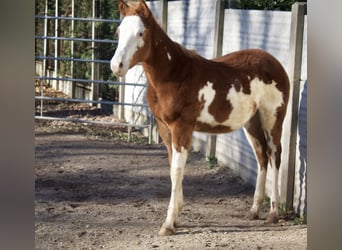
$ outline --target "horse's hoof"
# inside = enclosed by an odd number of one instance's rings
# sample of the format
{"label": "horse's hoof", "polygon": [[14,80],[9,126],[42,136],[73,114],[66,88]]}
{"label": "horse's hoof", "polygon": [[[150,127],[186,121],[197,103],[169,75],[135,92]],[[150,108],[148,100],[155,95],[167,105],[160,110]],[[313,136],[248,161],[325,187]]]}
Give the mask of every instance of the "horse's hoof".
{"label": "horse's hoof", "polygon": [[250,211],[246,214],[245,218],[249,220],[255,220],[259,219],[258,213]]}
{"label": "horse's hoof", "polygon": [[274,224],[278,223],[278,214],[276,213],[269,213],[266,221],[267,224]]}
{"label": "horse's hoof", "polygon": [[171,228],[166,228],[162,227],[158,233],[159,236],[170,236],[174,234],[175,234],[175,229]]}

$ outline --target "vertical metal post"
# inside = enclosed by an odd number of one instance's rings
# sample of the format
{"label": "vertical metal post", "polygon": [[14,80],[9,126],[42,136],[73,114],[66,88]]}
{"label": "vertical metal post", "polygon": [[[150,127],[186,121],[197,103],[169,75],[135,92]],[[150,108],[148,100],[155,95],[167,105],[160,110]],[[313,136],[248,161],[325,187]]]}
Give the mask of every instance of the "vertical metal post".
{"label": "vertical metal post", "polygon": [[[45,76],[46,78],[46,58],[45,58],[47,55],[47,38],[46,40],[47,34],[47,26],[48,18],[47,20],[48,8],[48,0],[45,0],[45,10],[44,29],[44,37],[45,37],[43,41],[43,54],[44,58],[42,64],[42,76]],[[46,80],[44,79],[45,80],[41,80],[41,96],[44,96],[44,83],[46,83]],[[43,99],[41,99],[40,104],[40,116],[43,116]]]}
{"label": "vertical metal post", "polygon": [[131,140],[132,126],[128,126],[127,128],[128,132],[127,142],[130,142]]}
{"label": "vertical metal post", "polygon": [[[119,117],[121,120],[125,120],[125,107],[126,106],[122,105],[125,101],[125,76],[121,77],[119,77],[119,82],[124,83],[119,86],[119,102],[122,103],[119,107]],[[124,19],[123,18],[123,17],[120,12],[120,20]]]}
{"label": "vertical metal post", "polygon": [[[213,57],[218,57],[222,55],[223,32],[224,18],[224,5],[225,1],[223,0],[217,0],[216,3],[216,14],[215,24],[214,45],[214,50]],[[208,143],[206,155],[208,157],[216,157],[216,146],[217,136],[215,135],[210,135],[208,138]]]}
{"label": "vertical metal post", "polygon": [[[92,37],[91,35],[92,39],[91,45],[92,51],[92,60],[94,60],[95,59],[94,54],[94,49],[95,45],[94,41],[95,37],[95,25],[93,20],[92,23],[91,27]],[[92,18],[95,18],[95,0],[92,0]],[[92,62],[91,65],[91,80],[94,81],[94,62]],[[94,100],[94,84],[92,81],[91,86],[91,100]]]}
{"label": "vertical metal post", "polygon": [[[75,78],[74,77],[74,63],[73,58],[74,60],[74,42],[75,41],[71,40],[71,60],[72,58],[70,65],[70,69],[71,79]],[[71,25],[71,35],[73,39],[74,37],[74,19],[75,15],[74,10],[75,5],[74,0],[72,0],[72,9],[71,18],[72,16]],[[72,80],[69,84],[69,96],[72,98],[76,97],[75,96],[75,84]]]}
{"label": "vertical metal post", "polygon": [[119,102],[121,103],[120,106],[119,113],[119,117],[121,120],[125,120],[125,105],[122,104],[125,102],[125,76],[121,76],[123,77],[119,77],[119,82],[123,83],[119,86]]}
{"label": "vertical metal post", "polygon": [[214,49],[213,56],[216,57],[222,56],[223,38],[224,17],[224,12],[225,8],[224,7],[225,1],[223,0],[217,0],[216,3],[216,14],[215,25],[214,44]]}
{"label": "vertical metal post", "polygon": [[[154,118],[152,112],[149,116],[149,120],[148,133],[148,144],[152,144],[152,136],[153,130]],[[156,140],[155,140],[158,145],[159,143],[159,136],[157,133],[156,138]]]}
{"label": "vertical metal post", "polygon": [[[91,30],[92,34],[92,40],[91,44],[92,50],[92,60],[96,60],[95,59],[95,41],[94,43],[95,35],[95,23],[93,20],[92,22]],[[97,84],[93,84],[95,83],[93,81],[91,84],[91,92],[90,99],[92,100],[96,100],[98,96],[97,93]],[[94,61],[91,64],[91,80],[94,81],[95,79],[95,65]],[[96,15],[95,14],[96,9],[95,8],[95,1],[97,0],[92,0],[92,18],[94,19]]]}
{"label": "vertical metal post", "polygon": [[167,27],[168,11],[168,1],[166,0],[160,0],[161,6],[161,15],[162,23],[161,21],[162,27],[162,28],[166,33],[167,31]]}
{"label": "vertical metal post", "polygon": [[291,22],[290,40],[289,61],[289,65],[288,72],[290,81],[290,85],[292,90],[290,94],[290,99],[292,96],[292,107],[291,124],[290,145],[289,149],[287,185],[286,198],[286,205],[287,209],[293,209],[294,186],[296,157],[297,145],[298,113],[299,105],[299,98],[301,69],[302,53],[303,40],[304,22],[304,17],[306,10],[306,4],[297,2],[292,5]]}
{"label": "vertical metal post", "polygon": [[[55,38],[56,38],[54,42],[55,46],[55,51],[54,51],[55,56],[54,65],[54,77],[58,78],[58,59],[57,61],[58,53],[58,42],[57,38],[59,34],[58,33],[58,18],[57,20],[58,14],[58,4],[59,6],[58,0],[55,0]],[[57,90],[59,90],[59,81],[55,79],[56,83],[55,87],[56,85]]]}

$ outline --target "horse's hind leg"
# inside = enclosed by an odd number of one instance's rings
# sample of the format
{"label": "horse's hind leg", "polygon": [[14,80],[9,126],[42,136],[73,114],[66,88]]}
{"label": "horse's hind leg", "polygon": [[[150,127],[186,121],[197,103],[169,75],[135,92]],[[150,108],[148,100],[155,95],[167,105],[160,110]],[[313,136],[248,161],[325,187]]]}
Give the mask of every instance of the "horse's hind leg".
{"label": "horse's hind leg", "polygon": [[285,114],[286,110],[286,104],[281,104],[283,105],[273,110],[266,109],[261,109],[261,118],[264,131],[266,135],[267,143],[268,148],[267,153],[269,157],[271,165],[271,169],[272,187],[270,201],[270,211],[266,222],[272,223],[276,223],[278,220],[279,191],[278,188],[279,170],[281,161],[281,154],[282,148],[281,143],[282,127]]}
{"label": "horse's hind leg", "polygon": [[282,149],[280,141],[280,134],[278,137],[278,133],[282,134],[281,133],[281,127],[277,129],[275,127],[271,130],[267,130],[266,132],[267,136],[268,148],[268,153],[270,157],[271,167],[271,169],[272,187],[270,201],[271,199],[270,206],[270,211],[267,220],[267,222],[272,223],[276,223],[278,220],[278,216],[279,194],[278,185],[279,173],[281,153]]}
{"label": "horse's hind leg", "polygon": [[253,149],[254,149],[254,153],[256,157],[258,165],[258,171],[255,191],[254,195],[253,204],[249,212],[246,216],[249,219],[257,219],[259,216],[259,211],[264,199],[265,191],[265,186],[267,170],[268,159],[267,150],[267,143],[263,129],[261,124],[260,115],[258,111],[251,120],[246,124],[244,128],[247,136]]}

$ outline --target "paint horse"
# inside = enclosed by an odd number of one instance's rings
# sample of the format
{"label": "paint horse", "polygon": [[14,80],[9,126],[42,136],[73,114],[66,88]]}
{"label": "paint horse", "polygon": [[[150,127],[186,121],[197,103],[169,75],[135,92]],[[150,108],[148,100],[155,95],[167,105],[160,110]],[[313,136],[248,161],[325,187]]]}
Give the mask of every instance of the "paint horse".
{"label": "paint horse", "polygon": [[183,205],[183,196],[182,183],[188,152],[191,145],[193,131],[205,132],[214,134],[230,132],[243,127],[254,150],[258,164],[258,171],[253,204],[247,216],[250,219],[256,219],[265,194],[265,186],[267,166],[270,161],[273,181],[271,195],[270,210],[267,222],[277,222],[279,197],[278,184],[278,175],[281,158],[281,141],[282,127],[288,101],[289,91],[289,81],[285,70],[274,57],[262,50],[252,49],[235,52],[212,60],[208,60],[172,41],[157,23],[148,7],[144,1],[126,3],[122,0],[119,0],[118,5],[123,19],[117,31],[119,36],[118,46],[111,61],[111,69],[116,76],[124,76],[129,68],[141,62],[148,80],[147,99],[150,108],[156,119],[159,133],[168,150],[172,188],[166,219],[158,234],[163,235],[171,235],[175,233],[176,220]]}

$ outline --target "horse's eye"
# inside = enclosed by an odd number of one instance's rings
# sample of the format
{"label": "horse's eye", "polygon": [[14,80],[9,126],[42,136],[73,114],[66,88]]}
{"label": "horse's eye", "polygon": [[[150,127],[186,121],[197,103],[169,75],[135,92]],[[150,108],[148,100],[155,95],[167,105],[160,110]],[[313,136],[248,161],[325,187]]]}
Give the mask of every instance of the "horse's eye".
{"label": "horse's eye", "polygon": [[142,37],[144,35],[142,34],[144,33],[140,32],[138,33],[139,37]]}

